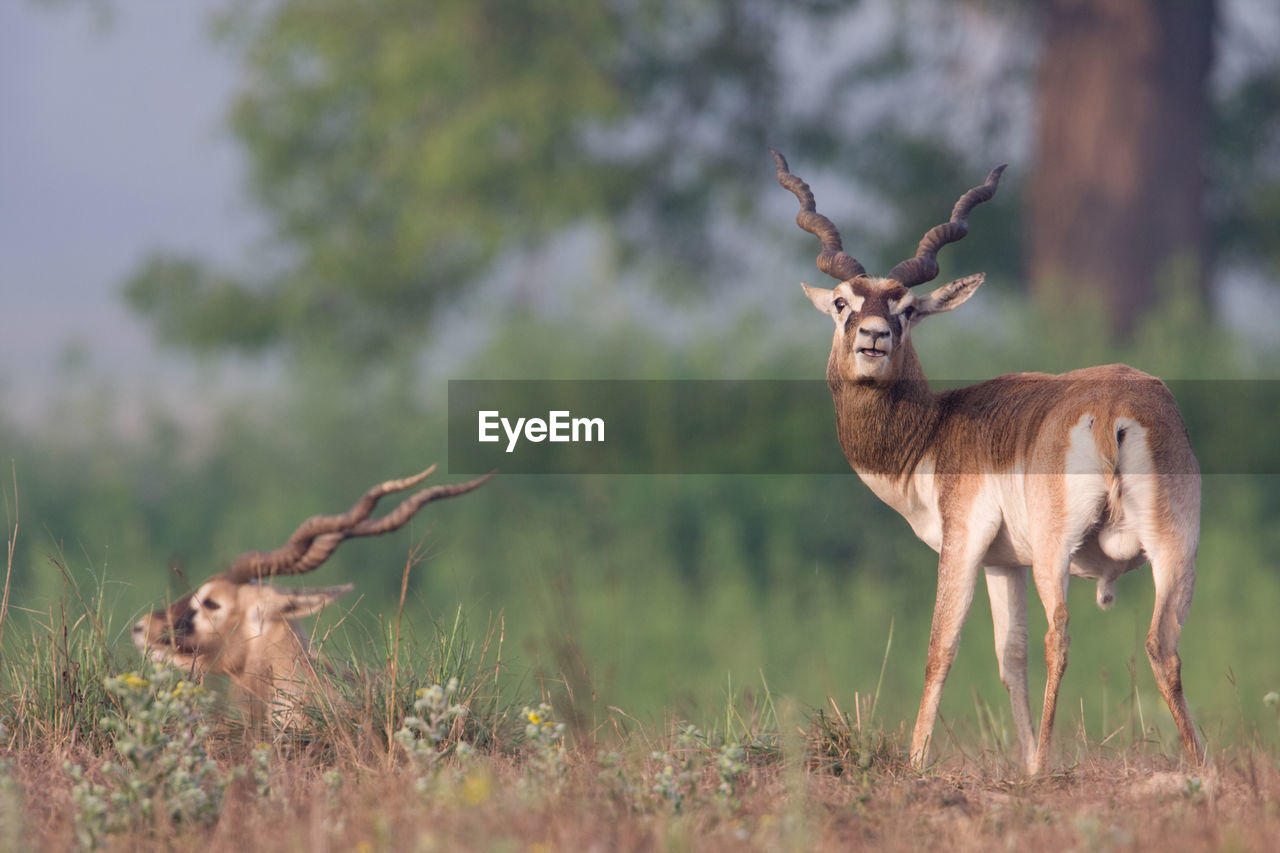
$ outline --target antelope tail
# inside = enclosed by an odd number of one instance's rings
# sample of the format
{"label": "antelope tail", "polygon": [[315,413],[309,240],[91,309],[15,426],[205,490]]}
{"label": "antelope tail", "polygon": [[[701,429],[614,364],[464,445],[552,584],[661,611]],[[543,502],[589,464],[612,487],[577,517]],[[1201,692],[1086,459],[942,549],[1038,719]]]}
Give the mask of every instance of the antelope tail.
{"label": "antelope tail", "polygon": [[1102,466],[1102,473],[1106,489],[1106,523],[1113,524],[1120,522],[1123,518],[1122,493],[1123,489],[1122,474],[1119,467],[1120,445],[1124,440],[1125,428],[1117,418],[1095,418],[1093,425],[1094,440]]}

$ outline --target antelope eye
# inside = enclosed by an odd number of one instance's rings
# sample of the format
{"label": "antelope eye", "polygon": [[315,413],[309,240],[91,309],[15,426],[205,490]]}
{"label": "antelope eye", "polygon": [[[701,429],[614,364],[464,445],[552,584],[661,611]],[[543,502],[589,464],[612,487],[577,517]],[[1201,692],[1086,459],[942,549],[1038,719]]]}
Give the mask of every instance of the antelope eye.
{"label": "antelope eye", "polygon": [[220,604],[213,600],[207,598],[200,603],[202,607],[207,610],[215,610],[220,609]]}
{"label": "antelope eye", "polygon": [[836,297],[833,304],[837,312],[843,312],[848,304],[844,297]]}
{"label": "antelope eye", "polygon": [[915,306],[907,306],[901,311],[901,315],[904,320],[909,320],[913,317],[916,312]]}

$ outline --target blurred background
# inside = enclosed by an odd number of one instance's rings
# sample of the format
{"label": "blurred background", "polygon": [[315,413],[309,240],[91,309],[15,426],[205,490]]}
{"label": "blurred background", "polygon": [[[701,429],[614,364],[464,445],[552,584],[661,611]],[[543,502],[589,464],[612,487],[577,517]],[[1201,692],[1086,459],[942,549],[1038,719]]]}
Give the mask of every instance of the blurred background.
{"label": "blurred background", "polygon": [[[130,621],[251,549],[277,546],[305,515],[342,510],[370,483],[444,461],[448,379],[821,379],[831,336],[796,284],[818,282],[815,240],[794,227],[795,198],[776,185],[767,147],[782,149],[869,270],[888,270],[996,163],[1010,163],[997,198],[974,213],[970,236],[943,252],[941,279],[985,269],[988,283],[966,308],[915,336],[930,377],[974,381],[1012,370],[1054,370],[1121,359],[1168,379],[1268,383],[1280,374],[1280,8],[1267,0],[881,0],[343,1],[271,0],[129,3],[106,0],[16,0],[0,8],[0,460],[11,563],[6,633],[53,621],[71,579],[102,592],[125,661]],[[501,619],[508,677],[545,690],[587,725],[614,705],[643,720],[714,715],[730,693],[768,690],[814,708],[875,692],[890,640],[878,714],[892,723],[913,718],[922,676],[937,557],[851,475],[835,476],[501,476],[478,493],[428,509],[408,534],[347,544],[309,583],[359,582],[339,654],[376,654],[412,548],[424,545],[410,577],[407,616],[425,636],[461,608],[477,636]],[[1280,477],[1207,471],[1198,588],[1182,644],[1188,697],[1210,740],[1278,734],[1262,695],[1280,688]],[[1120,730],[1173,734],[1142,651],[1153,595],[1148,571],[1122,578],[1114,611],[1097,613],[1091,584],[1073,585],[1073,644],[1059,714],[1096,741]],[[948,720],[1009,732],[985,597],[977,597],[942,709]],[[1043,685],[1043,614],[1032,600],[1032,691]],[[1202,455],[1220,441],[1211,412],[1187,412]]]}

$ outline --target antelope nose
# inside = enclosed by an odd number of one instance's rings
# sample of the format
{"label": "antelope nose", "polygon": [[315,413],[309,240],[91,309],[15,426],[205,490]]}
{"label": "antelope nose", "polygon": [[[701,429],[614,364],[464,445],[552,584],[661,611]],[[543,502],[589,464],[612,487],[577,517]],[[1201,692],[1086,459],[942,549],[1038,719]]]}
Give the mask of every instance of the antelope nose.
{"label": "antelope nose", "polygon": [[876,344],[880,339],[889,337],[890,333],[888,330],[876,328],[868,328],[864,327],[859,329],[859,335],[868,338],[872,345]]}

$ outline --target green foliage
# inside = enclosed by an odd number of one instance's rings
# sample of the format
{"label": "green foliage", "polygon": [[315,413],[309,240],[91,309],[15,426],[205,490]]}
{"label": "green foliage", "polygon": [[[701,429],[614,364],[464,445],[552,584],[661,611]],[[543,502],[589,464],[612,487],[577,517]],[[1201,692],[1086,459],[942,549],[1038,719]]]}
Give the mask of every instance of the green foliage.
{"label": "green foliage", "polygon": [[[436,622],[418,630],[399,612],[393,621],[382,621],[381,637],[370,636],[364,619],[342,615],[351,627],[334,643],[325,645],[323,656],[334,661],[344,674],[304,705],[305,718],[281,737],[283,742],[364,756],[384,753],[405,754],[419,772],[418,785],[425,791],[433,791],[441,765],[450,757],[467,758],[473,751],[500,752],[510,749],[517,736],[519,721],[499,675],[503,665],[502,636],[505,629],[502,617],[493,618],[479,641],[471,639],[468,619],[459,605],[451,621]],[[414,567],[411,556],[405,572]]]}
{"label": "green foliage", "polygon": [[719,783],[716,789],[717,798],[728,808],[735,809],[742,807],[738,795],[738,788],[744,775],[749,768],[746,762],[747,752],[740,744],[729,742],[722,745],[715,755],[714,769]]}
{"label": "green foliage", "polygon": [[120,710],[106,716],[101,725],[111,741],[114,755],[100,767],[100,783],[76,763],[67,762],[66,769],[76,783],[71,791],[77,810],[77,837],[82,849],[96,848],[112,835],[147,833],[155,828],[160,817],[166,825],[193,823],[209,826],[218,820],[230,775],[207,755],[205,744],[210,733],[208,721],[216,700],[202,686],[189,682],[185,673],[166,664],[153,664],[143,671],[106,679],[104,688],[119,701]]}
{"label": "green foliage", "polygon": [[749,769],[747,748],[733,739],[711,737],[689,723],[679,727],[672,744],[665,751],[653,752],[652,759],[660,767],[651,786],[651,791],[660,803],[679,815],[702,798],[700,785],[706,770],[710,770],[716,782],[712,798],[727,810],[735,810],[741,807],[739,796],[741,786]]}
{"label": "green foliage", "polygon": [[124,292],[130,306],[138,313],[151,318],[161,343],[199,353],[212,352],[227,347],[247,352],[260,351],[275,341],[280,312],[279,297],[274,294],[253,292],[242,287],[241,283],[195,259],[153,255],[134,275]]}
{"label": "green foliage", "polygon": [[563,783],[567,764],[566,746],[565,741],[567,728],[566,724],[555,719],[551,706],[544,702],[535,708],[525,707],[522,714],[525,721],[524,737],[525,775],[523,780],[532,794],[558,794]]}
{"label": "green foliage", "polygon": [[396,741],[412,759],[413,765],[430,775],[451,752],[465,757],[472,747],[453,732],[461,730],[467,716],[467,706],[458,703],[458,679],[449,679],[449,683],[442,686],[435,684],[418,690],[411,715],[404,718],[404,725],[396,732]]}
{"label": "green foliage", "polygon": [[1255,261],[1273,280],[1280,272],[1280,252],[1274,238],[1280,219],[1280,160],[1276,155],[1280,134],[1280,60],[1274,51],[1253,53],[1249,58],[1250,72],[1219,101],[1213,117],[1213,179],[1208,187],[1212,214],[1213,240],[1223,257],[1236,261]]}
{"label": "green foliage", "polygon": [[[44,742],[98,746],[109,736],[101,721],[102,710],[111,704],[104,682],[119,667],[113,650],[115,603],[106,599],[104,577],[90,575],[91,591],[66,569],[64,554],[41,558],[65,584],[55,599],[41,598],[39,609],[30,610],[19,619],[9,612],[0,632],[0,647],[4,651],[0,677],[0,723],[6,741],[15,746]],[[11,595],[22,570],[17,568],[6,582],[5,599],[15,598],[18,607],[26,610],[28,601],[21,593]]]}
{"label": "green foliage", "polygon": [[420,789],[428,789],[443,761],[453,754],[464,760],[471,753],[471,745],[460,738],[469,708],[458,702],[459,682],[452,678],[444,687],[436,684],[418,690],[412,714],[405,717],[402,727],[395,733],[394,739],[405,751],[419,775],[416,783]]}
{"label": "green foliage", "polygon": [[200,350],[212,344],[245,351],[278,342],[303,352],[386,353],[420,338],[431,308],[484,268],[500,250],[545,238],[552,230],[587,214],[609,176],[581,159],[583,130],[617,112],[618,96],[604,60],[617,38],[601,7],[562,2],[511,4],[401,1],[388,3],[294,2],[258,7],[241,3],[223,24],[244,51],[248,75],[231,120],[250,158],[253,192],[272,221],[274,242],[288,259],[264,264],[270,270],[231,278],[188,258],[152,258],[125,289],[132,306],[154,322],[163,339]]}
{"label": "green foliage", "polygon": [[695,794],[700,776],[700,768],[696,759],[699,746],[699,732],[695,726],[687,725],[680,728],[670,749],[666,751],[653,753],[653,760],[662,766],[652,787],[653,793],[676,813],[680,813],[689,799]]}

